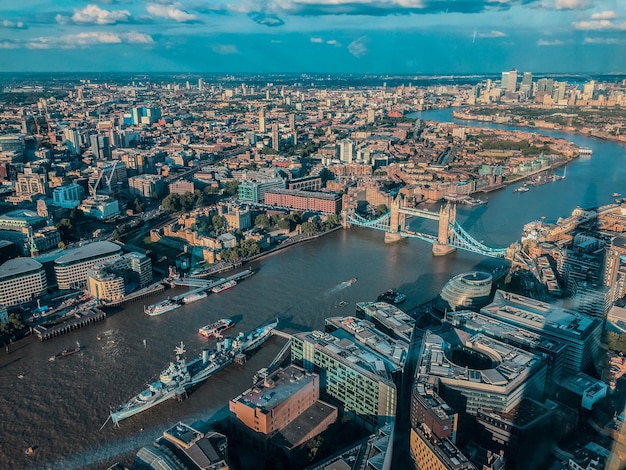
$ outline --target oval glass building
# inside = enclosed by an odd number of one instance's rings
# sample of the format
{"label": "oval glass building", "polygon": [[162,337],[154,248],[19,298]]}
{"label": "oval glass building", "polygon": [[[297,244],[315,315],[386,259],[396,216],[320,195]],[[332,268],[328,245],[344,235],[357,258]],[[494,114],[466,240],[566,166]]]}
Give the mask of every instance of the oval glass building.
{"label": "oval glass building", "polygon": [[474,271],[455,276],[446,283],[441,292],[439,298],[438,307],[442,310],[448,310],[477,309],[486,305],[489,301],[492,288],[492,277],[489,273]]}

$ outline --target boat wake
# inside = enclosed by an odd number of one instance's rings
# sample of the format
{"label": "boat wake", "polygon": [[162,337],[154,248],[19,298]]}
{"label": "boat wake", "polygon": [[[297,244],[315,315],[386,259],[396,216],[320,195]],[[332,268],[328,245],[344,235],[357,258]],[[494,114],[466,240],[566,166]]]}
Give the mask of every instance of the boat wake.
{"label": "boat wake", "polygon": [[327,297],[337,293],[349,287],[356,282],[357,278],[352,278],[352,279],[340,283],[324,292],[323,297]]}

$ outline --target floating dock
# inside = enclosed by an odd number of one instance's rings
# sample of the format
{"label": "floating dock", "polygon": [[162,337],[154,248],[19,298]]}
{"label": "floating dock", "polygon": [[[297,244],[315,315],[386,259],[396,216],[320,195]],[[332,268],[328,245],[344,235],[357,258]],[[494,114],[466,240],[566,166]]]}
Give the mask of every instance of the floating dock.
{"label": "floating dock", "polygon": [[54,337],[59,336],[72,331],[97,322],[104,320],[107,316],[105,312],[92,306],[91,308],[74,311],[70,318],[63,321],[57,324],[48,326],[40,325],[33,328],[33,333],[36,334],[40,341],[44,341]]}

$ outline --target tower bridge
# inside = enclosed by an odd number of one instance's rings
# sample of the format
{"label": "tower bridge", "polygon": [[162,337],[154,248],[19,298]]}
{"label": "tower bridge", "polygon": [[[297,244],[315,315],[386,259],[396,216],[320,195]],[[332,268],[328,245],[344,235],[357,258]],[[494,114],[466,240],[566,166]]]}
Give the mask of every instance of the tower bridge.
{"label": "tower bridge", "polygon": [[[433,244],[432,252],[436,256],[442,256],[454,252],[457,248],[491,257],[504,258],[507,252],[507,248],[492,248],[473,238],[456,220],[456,206],[448,203],[437,212],[402,206],[400,196],[391,201],[390,211],[374,220],[366,219],[358,214],[352,209],[344,210],[342,214],[344,226],[348,227],[353,225],[385,231],[385,242],[392,242],[408,237],[417,238]],[[438,221],[438,231],[437,235],[408,230],[406,221],[407,217],[418,217]]]}

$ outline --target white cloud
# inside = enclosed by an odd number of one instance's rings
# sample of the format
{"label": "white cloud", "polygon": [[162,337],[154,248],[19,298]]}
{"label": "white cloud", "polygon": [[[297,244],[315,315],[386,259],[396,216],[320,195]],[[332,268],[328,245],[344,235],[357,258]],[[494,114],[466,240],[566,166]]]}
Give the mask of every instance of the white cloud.
{"label": "white cloud", "polygon": [[617,16],[616,12],[611,10],[606,10],[608,11],[596,12],[598,13],[593,13],[591,17],[594,20],[604,20],[615,19]]}
{"label": "white cloud", "polygon": [[591,5],[591,0],[554,0],[553,4],[553,8],[557,10],[580,10],[589,8]]}
{"label": "white cloud", "polygon": [[617,23],[609,19],[591,19],[593,20],[574,22],[573,24],[574,28],[578,30],[626,30],[626,22]]}
{"label": "white cloud", "polygon": [[187,22],[194,21],[198,19],[197,15],[189,13],[179,8],[174,5],[167,5],[151,4],[146,7],[146,10],[153,16],[173,20],[177,22]]}
{"label": "white cloud", "polygon": [[0,27],[15,29],[21,29],[25,28],[25,24],[21,21],[13,22],[15,21],[8,20],[4,20],[0,21]]}
{"label": "white cloud", "polygon": [[336,40],[335,39],[331,39],[331,40],[326,41],[326,44],[333,46],[337,46],[338,47],[342,45]]}
{"label": "white cloud", "polygon": [[12,41],[0,41],[0,49],[15,49],[19,47],[20,46],[16,43]]}
{"label": "white cloud", "polygon": [[348,51],[354,56],[358,58],[362,57],[367,54],[368,50],[366,44],[367,40],[367,36],[362,36],[351,42],[348,46]]}
{"label": "white cloud", "polygon": [[566,44],[562,41],[557,39],[553,40],[540,39],[536,42],[538,46],[560,46]]}
{"label": "white cloud", "polygon": [[324,42],[324,40],[322,38],[318,37],[311,37],[310,40],[311,43],[320,43],[320,44]]}
{"label": "white cloud", "polygon": [[609,45],[622,44],[626,44],[626,40],[622,39],[614,38],[595,38],[587,37],[584,41],[585,44],[594,44]]}
{"label": "white cloud", "polygon": [[239,50],[238,49],[235,45],[222,44],[220,45],[213,45],[212,48],[213,51],[218,54],[225,55],[239,54]]}
{"label": "white cloud", "polygon": [[493,31],[482,33],[477,33],[477,37],[482,38],[494,38],[507,37],[507,34],[503,32],[495,30],[491,30]]}
{"label": "white cloud", "polygon": [[109,25],[127,21],[130,18],[131,14],[128,10],[108,10],[100,8],[98,5],[90,4],[82,9],[75,9],[74,14],[70,17],[64,16],[60,14],[56,15],[56,21],[61,24],[65,24],[71,21],[80,24],[88,24]]}
{"label": "white cloud", "polygon": [[152,37],[146,34],[135,32],[116,33],[108,32],[91,31],[89,32],[83,32],[75,34],[34,38],[25,42],[24,46],[29,49],[41,49],[60,48],[69,49],[79,47],[88,47],[93,45],[131,43],[132,44],[148,44],[153,42]]}

